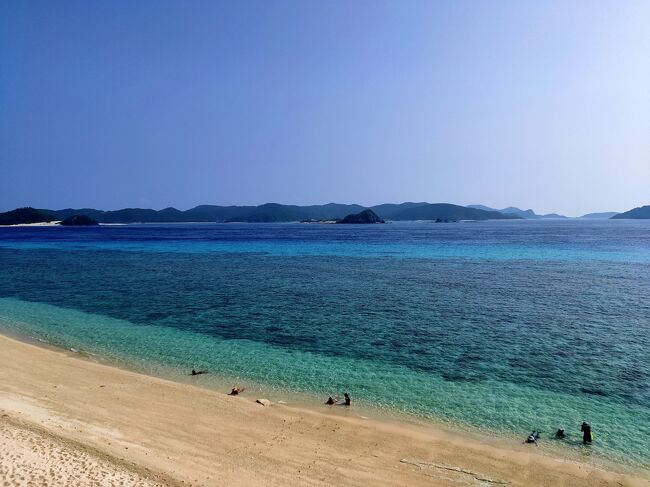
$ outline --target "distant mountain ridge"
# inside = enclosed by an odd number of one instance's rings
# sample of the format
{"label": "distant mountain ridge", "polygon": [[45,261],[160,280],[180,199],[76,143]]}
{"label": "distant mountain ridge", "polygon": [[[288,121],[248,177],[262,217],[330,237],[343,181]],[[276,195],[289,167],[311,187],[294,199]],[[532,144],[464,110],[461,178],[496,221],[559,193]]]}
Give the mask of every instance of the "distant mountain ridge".
{"label": "distant mountain ridge", "polygon": [[614,219],[650,219],[650,205],[645,205],[647,206],[638,207],[622,213],[617,214],[612,217]]}
{"label": "distant mountain ridge", "polygon": [[515,215],[509,215],[493,211],[489,211],[445,203],[437,203],[433,204],[425,203],[421,204],[415,203],[405,203],[398,205],[380,205],[370,208],[382,218],[386,220],[402,221],[433,220],[441,219],[446,220],[478,220],[501,219],[520,219]]}
{"label": "distant mountain ridge", "polygon": [[[255,206],[234,206],[200,205],[185,211],[170,207],[159,210],[136,208],[128,208],[107,211],[90,208],[52,210],[27,207],[0,213],[0,225],[24,224],[57,221],[62,221],[75,216],[84,215],[100,223],[179,223],[246,222],[253,223],[340,220],[346,216],[370,209],[381,219],[391,221],[444,220],[536,219],[568,218],[562,215],[554,214],[537,215],[532,209],[524,210],[514,207],[509,207],[499,210],[482,205],[463,206],[446,203],[405,202],[403,203],[389,203],[366,207],[356,204],[344,204],[330,203],[322,205],[296,206],[271,203]],[[589,213],[578,218],[584,219],[650,219],[650,204],[621,213],[611,212]]]}
{"label": "distant mountain ridge", "polygon": [[459,220],[518,219],[517,215],[484,210],[445,203],[408,202],[399,204],[382,204],[367,208],[361,205],[331,203],[323,205],[300,206],[269,203],[257,206],[231,206],[201,205],[185,211],[170,207],[160,210],[133,208],[107,211],[88,208],[76,209],[68,208],[60,210],[42,210],[31,208],[23,208],[0,214],[0,224],[4,225],[53,221],[60,221],[75,216],[84,215],[100,223],[174,223],[207,222],[238,222],[261,223],[304,221],[311,220],[339,220],[350,214],[356,214],[366,209],[370,209],[382,219],[397,221],[446,219]]}
{"label": "distant mountain ridge", "polygon": [[525,210],[515,207],[509,207],[502,209],[496,209],[488,207],[484,205],[468,205],[468,208],[472,208],[479,209],[486,211],[494,211],[510,215],[516,215],[521,218],[526,219],[542,219],[546,218],[553,219],[562,219],[567,218],[566,216],[554,213],[540,215],[535,213],[532,209]]}

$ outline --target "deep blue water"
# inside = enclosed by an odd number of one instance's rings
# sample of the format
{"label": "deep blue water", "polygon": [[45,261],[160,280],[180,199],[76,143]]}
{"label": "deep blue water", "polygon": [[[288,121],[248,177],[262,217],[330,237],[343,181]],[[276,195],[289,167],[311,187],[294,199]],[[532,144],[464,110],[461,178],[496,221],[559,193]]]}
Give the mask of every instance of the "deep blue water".
{"label": "deep blue water", "polygon": [[589,451],[648,467],[650,457],[650,221],[569,221],[503,221],[449,224],[410,223],[364,226],[286,224],[140,225],[82,228],[45,227],[0,228],[0,329],[32,335],[62,346],[72,346],[145,371],[164,369],[184,373],[190,364],[276,388],[324,395],[348,390],[362,403],[414,415],[522,435],[539,428],[547,434],[562,426],[571,433],[570,446],[578,444],[580,422],[590,420],[598,439]]}

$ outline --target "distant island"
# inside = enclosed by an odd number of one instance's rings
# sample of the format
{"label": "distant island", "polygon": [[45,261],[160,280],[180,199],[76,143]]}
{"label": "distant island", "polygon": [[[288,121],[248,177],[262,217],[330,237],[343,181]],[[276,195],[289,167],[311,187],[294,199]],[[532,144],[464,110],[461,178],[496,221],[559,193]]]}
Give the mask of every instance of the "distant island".
{"label": "distant island", "polygon": [[[366,207],[355,204],[340,204],[332,203],[321,205],[300,206],[269,203],[257,206],[231,206],[201,205],[185,211],[170,207],[160,210],[133,208],[107,211],[89,208],[52,210],[27,207],[0,213],[0,225],[32,224],[47,222],[63,222],[72,217],[85,217],[70,221],[122,224],[139,223],[238,223],[323,222],[338,222],[351,215],[356,215],[370,209],[380,220],[391,221],[472,221],[515,219],[537,219],[568,218],[555,213],[538,215],[532,209],[524,210],[514,207],[509,207],[499,210],[482,205],[463,206],[446,203],[406,202],[401,204],[389,203]],[[629,219],[650,218],[650,206],[644,206],[623,213],[607,212],[587,214],[579,218],[604,218]]]}
{"label": "distant island", "polygon": [[54,215],[46,210],[39,210],[29,207],[20,208],[6,212],[0,214],[0,225],[32,224],[37,223],[49,222],[58,220]]}
{"label": "distant island", "polygon": [[650,205],[645,205],[647,206],[638,207],[625,212],[614,215],[612,218],[617,219],[650,219]]}
{"label": "distant island", "polygon": [[13,210],[4,213],[0,213],[0,225],[18,225],[44,223],[57,223],[63,226],[89,226],[98,225],[97,221],[83,214],[79,214],[68,217],[61,220],[54,212],[47,210],[41,210],[28,207]]}
{"label": "distant island", "polygon": [[[565,219],[570,218],[563,215],[555,213],[543,214],[537,214],[531,209],[523,210],[516,207],[509,207],[501,209],[496,209],[483,205],[468,205],[468,208],[472,208],[481,209],[487,211],[497,211],[506,214],[519,216],[520,218],[527,219]],[[585,214],[577,218],[584,219],[608,219],[616,217],[617,218],[640,218],[636,216],[630,216],[630,213],[635,210],[630,210],[630,212],[624,213],[629,216],[616,216],[624,214],[616,212],[597,212]]]}
{"label": "distant island", "polygon": [[531,209],[523,210],[519,208],[515,207],[509,207],[501,209],[496,209],[492,208],[482,205],[468,205],[469,209],[470,208],[480,209],[486,211],[494,211],[509,215],[515,215],[521,218],[526,219],[561,219],[568,218],[566,216],[554,213],[546,214],[537,214]]}
{"label": "distant island", "polygon": [[366,210],[371,210],[382,220],[400,221],[421,220],[470,220],[515,219],[520,217],[493,211],[487,211],[444,203],[433,204],[424,202],[418,203],[409,202],[398,204],[382,204],[367,208],[357,204],[339,204],[331,203],[323,205],[300,206],[269,203],[257,206],[229,206],[201,205],[186,211],[182,211],[171,207],[160,210],[132,208],[110,211],[99,210],[90,208],[53,210],[28,208],[22,208],[0,214],[0,225],[6,225],[61,221],[74,216],[83,215],[99,223],[209,223],[213,222],[224,223],[262,223],[316,221],[339,221],[349,215],[357,214]]}
{"label": "distant island", "polygon": [[370,224],[385,223],[385,221],[378,216],[375,212],[370,209],[366,209],[358,213],[348,215],[336,223],[343,224]]}

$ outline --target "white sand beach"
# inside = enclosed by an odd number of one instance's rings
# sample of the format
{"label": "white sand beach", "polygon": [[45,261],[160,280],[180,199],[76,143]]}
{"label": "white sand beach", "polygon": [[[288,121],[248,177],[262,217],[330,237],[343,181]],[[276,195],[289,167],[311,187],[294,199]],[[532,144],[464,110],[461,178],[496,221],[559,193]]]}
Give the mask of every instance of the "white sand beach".
{"label": "white sand beach", "polygon": [[60,225],[60,221],[52,221],[48,222],[26,223],[7,225],[9,227],[49,227],[58,226]]}

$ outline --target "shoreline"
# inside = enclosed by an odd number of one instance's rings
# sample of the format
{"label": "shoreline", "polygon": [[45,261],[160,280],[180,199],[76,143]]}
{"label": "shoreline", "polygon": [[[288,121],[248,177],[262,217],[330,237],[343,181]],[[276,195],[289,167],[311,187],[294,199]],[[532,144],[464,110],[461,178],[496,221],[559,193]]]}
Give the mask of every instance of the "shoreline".
{"label": "shoreline", "polygon": [[553,455],[502,439],[487,442],[436,427],[375,418],[362,419],[357,409],[338,408],[332,411],[273,403],[268,408],[255,403],[256,396],[233,397],[201,387],[145,375],[79,357],[49,344],[33,344],[0,334],[0,404],[1,414],[98,451],[103,454],[178,481],[192,482],[196,485],[247,485],[257,481],[267,485],[296,484],[328,485],[345,481],[349,485],[429,485],[434,480],[443,485],[474,481],[465,471],[508,484],[565,485],[650,485],[646,471],[637,471],[621,466],[614,472],[585,461]]}
{"label": "shoreline", "polygon": [[[155,362],[153,367],[145,366],[146,362],[131,361],[122,357],[118,359],[108,357],[99,352],[86,350],[83,345],[75,345],[79,350],[64,343],[51,342],[34,335],[17,332],[0,326],[0,334],[31,345],[62,353],[69,357],[167,381],[218,393],[225,393],[235,386],[246,387],[247,393],[270,399],[277,404],[335,416],[340,415],[349,415],[362,420],[368,420],[425,430],[429,428],[471,442],[483,443],[508,449],[515,445],[519,445],[532,429],[519,430],[501,429],[473,423],[450,419],[373,404],[362,398],[358,398],[352,389],[354,408],[347,412],[342,408],[324,405],[328,392],[318,393],[312,390],[290,389],[233,374],[211,371],[207,374],[194,377],[175,366],[168,366]],[[583,448],[581,439],[576,438],[578,428],[567,430],[571,439],[559,441],[552,436],[553,431],[542,430],[542,440],[536,449],[536,453],[579,463],[587,462],[595,467],[622,473],[639,473],[650,478],[650,464],[627,456],[621,453],[604,451],[597,441],[594,447]]]}
{"label": "shoreline", "polygon": [[[271,399],[275,404],[328,415],[334,417],[352,417],[365,421],[369,420],[419,430],[432,429],[439,433],[460,438],[468,442],[477,442],[499,447],[508,448],[521,443],[529,431],[522,431],[520,435],[513,432],[438,418],[395,409],[388,409],[373,405],[361,400],[354,400],[354,408],[350,409],[324,405],[328,394],[321,395],[312,391],[279,389],[267,384],[247,378],[226,375],[213,371],[193,377],[188,373],[179,375],[177,368],[173,367],[146,370],[134,363],[114,362],[102,355],[50,342],[35,336],[16,333],[9,329],[0,329],[0,335],[26,344],[62,354],[73,359],[89,362],[148,377],[155,378],[204,390],[224,394],[234,386],[244,386],[249,394]],[[592,467],[624,473],[647,473],[650,479],[650,472],[643,466],[627,463],[620,458],[614,460],[603,453],[586,452],[567,443],[558,441],[544,432],[544,436],[535,453],[582,464],[588,456]],[[340,393],[338,399],[343,399]]]}

